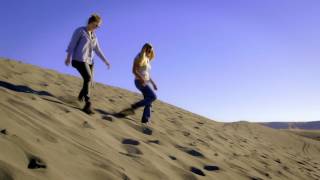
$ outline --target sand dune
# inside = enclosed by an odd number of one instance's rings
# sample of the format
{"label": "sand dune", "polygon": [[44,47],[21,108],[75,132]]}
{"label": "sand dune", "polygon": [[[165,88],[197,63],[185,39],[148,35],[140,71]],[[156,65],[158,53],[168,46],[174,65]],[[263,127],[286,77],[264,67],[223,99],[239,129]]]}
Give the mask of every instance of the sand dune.
{"label": "sand dune", "polygon": [[308,130],[294,129],[291,129],[287,130],[282,130],[285,131],[290,132],[304,137],[309,138],[320,141],[320,130]]}
{"label": "sand dune", "polygon": [[293,129],[310,130],[320,130],[320,121],[311,121],[307,122],[274,122],[260,123],[262,124],[272,128],[279,129]]}
{"label": "sand dune", "polygon": [[222,123],[213,121],[160,101],[155,102],[153,109],[152,133],[142,133],[139,122],[141,110],[135,115],[125,118],[118,118],[112,115],[138,99],[142,96],[119,88],[97,84],[93,92],[95,115],[89,116],[78,109],[83,106],[75,100],[82,81],[78,78],[14,61],[2,59],[0,63],[0,116],[0,180],[110,180],[114,179],[133,180],[180,180],[206,179],[227,180],[258,180],[262,179],[313,180],[320,179],[320,142],[293,134],[246,122],[230,123]]}

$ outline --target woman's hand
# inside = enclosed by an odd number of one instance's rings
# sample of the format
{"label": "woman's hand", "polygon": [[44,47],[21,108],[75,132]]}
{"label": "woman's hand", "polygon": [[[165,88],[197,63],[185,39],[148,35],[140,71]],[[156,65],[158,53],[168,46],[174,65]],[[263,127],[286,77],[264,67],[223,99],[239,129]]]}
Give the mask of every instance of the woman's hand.
{"label": "woman's hand", "polygon": [[144,88],[147,84],[147,82],[143,79],[141,77],[140,82]]}
{"label": "woman's hand", "polygon": [[157,85],[154,83],[152,83],[155,90],[158,90]]}
{"label": "woman's hand", "polygon": [[153,86],[154,90],[158,90],[156,83],[151,79],[150,80]]}

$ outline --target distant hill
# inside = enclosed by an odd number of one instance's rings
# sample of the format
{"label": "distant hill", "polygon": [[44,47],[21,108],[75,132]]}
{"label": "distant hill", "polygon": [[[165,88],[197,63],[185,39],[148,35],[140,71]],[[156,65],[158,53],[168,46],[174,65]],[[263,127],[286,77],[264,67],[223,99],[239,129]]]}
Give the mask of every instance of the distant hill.
{"label": "distant hill", "polygon": [[308,122],[276,122],[260,123],[271,128],[278,129],[295,129],[312,130],[320,130],[320,121],[312,121]]}

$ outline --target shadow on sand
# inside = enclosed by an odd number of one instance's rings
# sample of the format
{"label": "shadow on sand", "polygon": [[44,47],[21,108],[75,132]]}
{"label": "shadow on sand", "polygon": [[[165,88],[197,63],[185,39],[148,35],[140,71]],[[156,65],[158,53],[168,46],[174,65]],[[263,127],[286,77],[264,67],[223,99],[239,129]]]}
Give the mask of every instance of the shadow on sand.
{"label": "shadow on sand", "polygon": [[21,85],[16,85],[8,82],[2,81],[0,81],[0,87],[4,87],[5,88],[13,91],[26,93],[30,93],[38,95],[54,97],[52,94],[46,91],[38,91],[34,90],[31,88],[27,86]]}

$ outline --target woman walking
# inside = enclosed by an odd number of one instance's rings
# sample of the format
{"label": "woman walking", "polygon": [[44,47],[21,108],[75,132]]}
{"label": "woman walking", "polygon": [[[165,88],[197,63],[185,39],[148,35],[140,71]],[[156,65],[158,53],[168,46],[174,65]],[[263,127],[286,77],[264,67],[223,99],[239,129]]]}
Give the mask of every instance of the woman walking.
{"label": "woman walking", "polygon": [[133,65],[133,73],[135,76],[135,87],[142,92],[144,99],[131,105],[131,108],[125,110],[120,113],[120,114],[125,115],[133,114],[135,110],[141,107],[145,107],[144,108],[143,114],[141,119],[142,125],[143,127],[147,127],[148,123],[150,122],[151,114],[151,108],[152,104],[157,98],[155,93],[154,90],[157,90],[157,86],[151,77],[150,73],[151,67],[150,63],[154,58],[154,51],[152,45],[148,43],[145,43],[138,55],[135,57]]}
{"label": "woman walking", "polygon": [[98,39],[95,33],[96,29],[100,27],[102,20],[97,14],[90,15],[90,17],[86,26],[83,26],[76,29],[73,34],[71,40],[67,49],[67,56],[65,62],[67,66],[71,63],[74,68],[78,70],[83,79],[83,85],[81,90],[78,96],[78,100],[81,101],[85,100],[85,105],[83,111],[89,114],[93,114],[90,98],[90,84],[92,84],[94,62],[93,61],[93,52],[95,52],[100,58],[108,67],[110,70],[110,65],[108,61],[104,55],[99,45]]}

